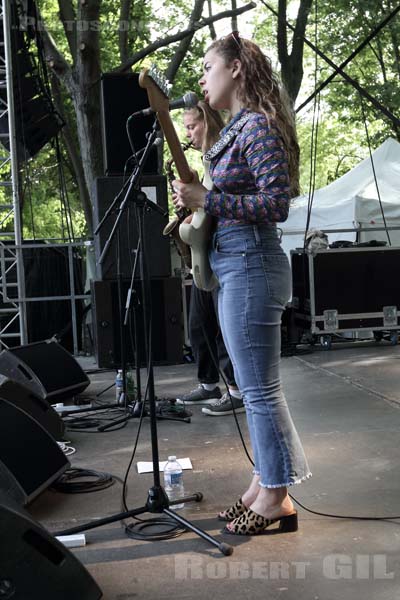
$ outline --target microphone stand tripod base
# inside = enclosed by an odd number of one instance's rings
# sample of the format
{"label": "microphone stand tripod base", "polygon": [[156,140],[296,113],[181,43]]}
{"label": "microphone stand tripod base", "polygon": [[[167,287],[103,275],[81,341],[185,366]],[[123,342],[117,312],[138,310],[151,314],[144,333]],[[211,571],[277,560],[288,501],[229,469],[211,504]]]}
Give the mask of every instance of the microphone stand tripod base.
{"label": "microphone stand tripod base", "polygon": [[176,500],[170,504],[168,497],[163,487],[156,485],[149,489],[146,505],[142,507],[97,520],[58,532],[51,533],[56,537],[60,536],[73,535],[94,528],[148,512],[153,513],[164,513],[187,529],[195,533],[200,537],[219,549],[226,557],[233,553],[233,547],[224,542],[220,542],[210,535],[169,508],[173,505],[192,501],[200,502],[203,498],[203,494],[199,492],[189,496]]}

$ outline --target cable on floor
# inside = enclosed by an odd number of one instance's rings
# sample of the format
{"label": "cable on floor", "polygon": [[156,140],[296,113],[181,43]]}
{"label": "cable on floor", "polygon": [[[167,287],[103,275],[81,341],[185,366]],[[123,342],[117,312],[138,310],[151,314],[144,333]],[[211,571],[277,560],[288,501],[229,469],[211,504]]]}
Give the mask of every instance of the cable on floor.
{"label": "cable on floor", "polygon": [[92,470],[77,468],[72,468],[66,470],[50,488],[54,490],[63,493],[68,493],[72,494],[79,493],[89,493],[99,491],[105,489],[114,485],[115,479],[111,474]]}

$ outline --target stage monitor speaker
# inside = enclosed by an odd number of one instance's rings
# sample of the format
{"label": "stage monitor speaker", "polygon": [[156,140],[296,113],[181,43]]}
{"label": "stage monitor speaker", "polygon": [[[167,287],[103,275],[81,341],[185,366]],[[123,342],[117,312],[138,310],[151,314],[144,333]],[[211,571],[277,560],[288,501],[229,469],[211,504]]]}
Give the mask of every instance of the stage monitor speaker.
{"label": "stage monitor speaker", "polygon": [[0,598],[15,600],[97,600],[102,597],[102,592],[90,574],[74,555],[59,541],[45,530],[26,513],[1,502],[0,507]]}
{"label": "stage monitor speaker", "polygon": [[[131,172],[136,163],[134,159],[129,160],[133,154],[127,133],[127,120],[132,113],[150,107],[146,90],[139,85],[139,74],[135,73],[122,74],[116,73],[107,73],[102,75],[101,84],[103,145],[105,171],[106,175],[123,175]],[[145,147],[147,141],[146,134],[151,131],[155,116],[140,117],[130,119],[128,125],[135,152]],[[161,172],[162,148],[153,147],[144,166],[143,174],[156,174]]]}
{"label": "stage monitor speaker", "polygon": [[[150,277],[169,277],[171,273],[170,242],[169,237],[165,237],[162,232],[168,221],[168,206],[166,177],[161,176],[146,176],[142,178],[141,188],[146,193],[150,200],[158,204],[165,212],[164,216],[150,209],[144,214],[144,242],[146,262]],[[120,270],[123,278],[130,279],[132,273],[138,239],[138,231],[133,203],[128,202],[126,211],[123,215],[119,224],[119,229],[114,236],[104,261],[100,264],[99,259],[109,237],[116,218],[117,211],[109,216],[95,237],[95,252],[97,267],[97,277],[101,280],[117,278],[117,240],[119,234],[120,244]],[[104,177],[96,179],[95,186],[93,214],[94,228],[98,225],[107,210],[123,186],[124,181],[122,177],[116,177],[108,178]],[[138,269],[136,277],[141,276]]]}
{"label": "stage monitor speaker", "polygon": [[65,428],[63,420],[57,412],[48,401],[35,395],[26,387],[17,382],[0,375],[0,398],[7,400],[23,410],[42,425],[57,441],[62,441]]}
{"label": "stage monitor speaker", "polygon": [[24,492],[28,503],[43,491],[65,471],[71,465],[53,437],[35,420],[26,412],[7,400],[0,398],[0,460],[16,479]]}
{"label": "stage monitor speaker", "polygon": [[57,342],[49,340],[3,350],[0,354],[0,374],[24,386],[37,396],[53,404],[74,396],[80,393],[89,385],[90,381],[74,357]]}
{"label": "stage monitor speaker", "polygon": [[7,502],[12,502],[16,506],[21,506],[25,505],[27,501],[27,497],[23,489],[17,480],[3,462],[0,461],[0,505],[6,498]]}
{"label": "stage monitor speaker", "polygon": [[[176,364],[183,361],[183,336],[182,315],[181,278],[151,279],[152,313],[152,341],[153,359],[155,364]],[[92,299],[94,335],[96,356],[99,367],[113,368],[121,366],[120,341],[120,321],[118,301],[118,289],[116,281],[92,281]],[[141,282],[136,282],[134,287],[139,299],[139,305],[136,309],[138,328],[139,350],[142,366],[146,360],[144,344],[143,321],[143,314],[141,306]],[[134,364],[134,355],[132,349],[132,341],[134,337],[133,317],[126,329],[126,342],[127,360],[130,364]],[[129,287],[129,282],[123,281],[123,297],[125,300]]]}

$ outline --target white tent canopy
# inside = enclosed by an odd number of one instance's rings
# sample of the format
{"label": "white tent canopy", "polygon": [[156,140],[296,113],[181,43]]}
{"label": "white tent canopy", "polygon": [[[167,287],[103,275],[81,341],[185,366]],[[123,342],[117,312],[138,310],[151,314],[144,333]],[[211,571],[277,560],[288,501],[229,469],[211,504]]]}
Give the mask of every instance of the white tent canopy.
{"label": "white tent canopy", "polygon": [[[328,230],[373,227],[382,227],[384,223],[378,197],[371,161],[368,157],[347,173],[327,186],[315,191],[311,213],[309,228]],[[387,226],[400,228],[400,144],[392,138],[388,138],[372,155],[377,182]],[[287,221],[279,225],[283,232],[282,245],[288,256],[293,248],[303,248],[308,206],[308,196],[303,195],[295,199],[292,203]],[[356,232],[328,233],[329,243],[339,240],[356,241]],[[373,239],[388,241],[385,231],[364,233],[359,234],[358,241],[365,241]],[[397,231],[388,231],[393,245],[400,246],[400,229]]]}

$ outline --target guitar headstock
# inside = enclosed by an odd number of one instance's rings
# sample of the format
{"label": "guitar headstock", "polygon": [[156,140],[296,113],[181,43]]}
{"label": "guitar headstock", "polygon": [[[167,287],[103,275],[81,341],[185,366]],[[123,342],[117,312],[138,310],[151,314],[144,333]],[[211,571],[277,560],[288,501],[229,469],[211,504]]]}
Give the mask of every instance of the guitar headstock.
{"label": "guitar headstock", "polygon": [[169,97],[171,85],[162,73],[153,65],[150,69],[146,69],[142,70],[139,76],[139,83],[141,87],[146,89],[148,95],[150,106],[155,112],[169,111]]}

